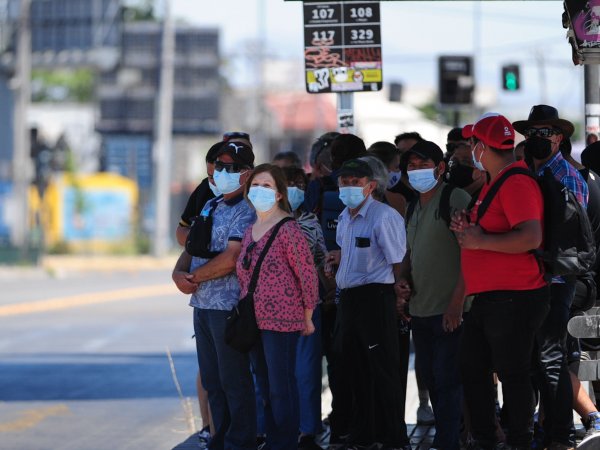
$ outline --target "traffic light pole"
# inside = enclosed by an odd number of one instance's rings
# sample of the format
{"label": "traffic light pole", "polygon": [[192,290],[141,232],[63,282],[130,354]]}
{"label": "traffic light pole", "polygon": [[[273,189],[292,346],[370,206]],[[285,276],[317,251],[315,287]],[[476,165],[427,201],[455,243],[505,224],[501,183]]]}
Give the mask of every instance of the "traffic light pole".
{"label": "traffic light pole", "polygon": [[27,120],[27,113],[30,101],[31,53],[30,0],[20,0],[20,16],[18,28],[17,57],[15,79],[15,97],[13,133],[14,133],[13,170],[14,191],[17,202],[18,217],[13,232],[13,242],[20,250],[20,257],[23,261],[27,258],[29,233],[29,209],[28,194],[31,172],[31,164],[29,156],[30,148],[30,133]]}
{"label": "traffic light pole", "polygon": [[170,3],[168,0],[165,4],[165,13],[163,25],[160,83],[156,108],[156,137],[153,150],[155,215],[152,252],[154,256],[159,257],[165,256],[169,249],[170,195],[172,144],[173,89],[174,77],[175,32],[170,10]]}
{"label": "traffic light pole", "polygon": [[600,67],[596,64],[585,64],[584,67],[585,116],[585,136],[587,141],[588,135],[592,134],[599,135],[600,131]]}

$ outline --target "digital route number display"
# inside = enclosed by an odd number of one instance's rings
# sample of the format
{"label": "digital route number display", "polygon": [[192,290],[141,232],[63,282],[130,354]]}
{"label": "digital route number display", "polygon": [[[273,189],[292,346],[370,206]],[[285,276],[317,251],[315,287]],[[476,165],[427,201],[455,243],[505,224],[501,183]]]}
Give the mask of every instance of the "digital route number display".
{"label": "digital route number display", "polygon": [[379,0],[358,2],[304,2],[304,12],[305,78],[307,92],[312,93],[375,91],[382,89],[382,70],[380,16]]}

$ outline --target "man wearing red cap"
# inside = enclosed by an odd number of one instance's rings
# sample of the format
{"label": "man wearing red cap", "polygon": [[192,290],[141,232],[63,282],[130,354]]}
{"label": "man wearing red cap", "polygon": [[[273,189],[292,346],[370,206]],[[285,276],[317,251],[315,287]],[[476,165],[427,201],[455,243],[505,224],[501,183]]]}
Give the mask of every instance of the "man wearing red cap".
{"label": "man wearing red cap", "polygon": [[529,426],[534,408],[530,374],[535,335],[548,310],[548,288],[535,256],[529,251],[540,247],[542,240],[543,201],[541,190],[535,180],[523,174],[504,175],[513,168],[527,169],[525,163],[513,160],[514,129],[506,118],[498,114],[489,114],[482,117],[472,128],[473,159],[475,166],[488,172],[491,181],[483,187],[475,205],[468,216],[464,211],[454,216],[451,226],[461,247],[461,262],[467,295],[474,295],[471,311],[465,320],[461,348],[460,363],[466,402],[471,416],[472,431],[476,449],[490,450],[496,447],[496,433],[495,398],[492,373],[496,372],[503,385],[504,400],[509,412],[507,443],[511,449],[530,449],[532,434]]}

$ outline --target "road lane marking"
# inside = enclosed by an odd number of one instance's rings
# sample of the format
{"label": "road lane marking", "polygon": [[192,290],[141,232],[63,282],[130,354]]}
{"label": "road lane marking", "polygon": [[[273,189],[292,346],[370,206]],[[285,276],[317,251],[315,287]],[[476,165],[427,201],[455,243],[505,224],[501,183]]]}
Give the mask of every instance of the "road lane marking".
{"label": "road lane marking", "polygon": [[0,306],[0,317],[10,316],[66,309],[75,307],[129,300],[175,294],[179,292],[173,284],[156,285],[121,289],[109,291],[88,293],[47,299]]}
{"label": "road lane marking", "polygon": [[48,417],[67,414],[71,412],[66,404],[59,404],[59,405],[23,411],[19,413],[22,417],[5,423],[0,423],[0,433],[13,432],[20,432],[32,428]]}

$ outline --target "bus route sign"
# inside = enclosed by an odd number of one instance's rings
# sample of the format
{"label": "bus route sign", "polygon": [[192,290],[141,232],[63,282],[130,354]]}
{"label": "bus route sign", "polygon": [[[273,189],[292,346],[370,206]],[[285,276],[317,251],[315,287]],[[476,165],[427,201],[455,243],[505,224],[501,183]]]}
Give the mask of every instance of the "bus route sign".
{"label": "bus route sign", "polygon": [[376,91],[382,89],[382,66],[380,20],[380,8],[379,1],[339,1],[335,2],[305,1],[303,6],[304,12],[305,74],[306,88],[309,93],[318,93]]}

